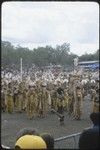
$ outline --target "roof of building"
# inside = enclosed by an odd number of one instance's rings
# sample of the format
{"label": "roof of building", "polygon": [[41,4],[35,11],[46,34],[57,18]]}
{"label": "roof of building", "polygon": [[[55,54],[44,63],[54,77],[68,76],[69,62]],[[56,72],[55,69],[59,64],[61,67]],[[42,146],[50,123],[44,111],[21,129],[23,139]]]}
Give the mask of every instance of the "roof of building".
{"label": "roof of building", "polygon": [[90,64],[99,63],[99,61],[83,61],[78,63],[79,65],[84,64],[82,65],[86,64]]}

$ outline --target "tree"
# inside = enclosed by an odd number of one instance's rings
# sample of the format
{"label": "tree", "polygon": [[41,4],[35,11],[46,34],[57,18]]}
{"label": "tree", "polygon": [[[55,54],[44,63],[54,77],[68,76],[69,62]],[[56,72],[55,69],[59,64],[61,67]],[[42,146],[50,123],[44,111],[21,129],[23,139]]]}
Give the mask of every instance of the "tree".
{"label": "tree", "polygon": [[[20,58],[24,59],[23,60],[23,67],[27,68],[32,67],[32,64],[34,64],[39,67],[46,66],[52,64],[65,66],[73,66],[73,59],[77,57],[77,55],[72,53],[70,53],[70,44],[68,43],[64,43],[61,45],[56,45],[56,48],[51,48],[53,47],[49,45],[49,46],[35,48],[32,50],[27,49],[29,48],[22,47],[19,45],[16,47],[14,47],[11,43],[6,41],[2,41],[1,46],[2,44],[1,57],[2,61],[1,59],[2,66],[3,68],[7,68],[7,67],[11,68],[11,66],[16,66],[12,68],[16,69],[17,67],[17,69],[20,68]],[[85,54],[79,57],[79,61],[97,60],[99,60],[99,50],[98,50],[93,54]]]}

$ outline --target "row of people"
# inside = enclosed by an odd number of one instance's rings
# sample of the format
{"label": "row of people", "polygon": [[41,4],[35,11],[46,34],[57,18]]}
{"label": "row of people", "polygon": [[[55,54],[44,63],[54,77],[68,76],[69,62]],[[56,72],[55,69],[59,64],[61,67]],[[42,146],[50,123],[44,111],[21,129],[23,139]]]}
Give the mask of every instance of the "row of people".
{"label": "row of people", "polygon": [[[75,75],[70,76],[68,85],[63,87],[63,83],[62,85],[61,82],[56,83],[58,84],[51,83],[47,85],[46,85],[42,80],[35,83],[37,84],[27,85],[27,87],[25,82],[18,83],[14,83],[12,82],[7,85],[3,85],[2,89],[3,89],[1,95],[2,93],[2,107],[3,111],[7,111],[7,112],[11,113],[15,110],[19,112],[26,111],[27,115],[31,120],[33,116],[34,117],[38,116],[40,117],[44,117],[48,114],[46,113],[52,109],[53,109],[57,111],[61,114],[65,111],[64,110],[71,114],[76,118],[74,119],[80,119],[82,114],[82,106],[84,93],[84,89],[81,84],[80,81],[80,77],[76,75]],[[92,86],[92,92],[93,108],[93,112],[98,111],[99,105],[98,100],[98,96],[97,98],[98,92],[94,88],[94,91]]]}

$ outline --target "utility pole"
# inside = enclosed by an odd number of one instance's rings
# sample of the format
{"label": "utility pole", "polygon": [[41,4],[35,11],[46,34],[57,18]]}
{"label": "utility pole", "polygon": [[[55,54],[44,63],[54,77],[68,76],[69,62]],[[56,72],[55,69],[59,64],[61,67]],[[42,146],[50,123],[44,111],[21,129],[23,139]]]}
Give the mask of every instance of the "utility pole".
{"label": "utility pole", "polygon": [[74,73],[76,73],[78,68],[78,57],[74,58]]}
{"label": "utility pole", "polygon": [[21,82],[22,80],[22,72],[23,74],[22,69],[22,58],[20,58],[20,72]]}

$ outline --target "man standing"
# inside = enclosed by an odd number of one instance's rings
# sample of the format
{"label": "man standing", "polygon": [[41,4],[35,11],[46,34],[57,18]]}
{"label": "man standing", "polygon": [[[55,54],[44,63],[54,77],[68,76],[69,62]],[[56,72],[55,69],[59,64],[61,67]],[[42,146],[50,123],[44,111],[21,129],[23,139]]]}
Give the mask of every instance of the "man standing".
{"label": "man standing", "polygon": [[23,104],[23,90],[22,83],[20,83],[18,89],[18,98],[17,96],[18,99],[16,101],[17,112],[21,113],[22,112]]}
{"label": "man standing", "polygon": [[64,92],[62,88],[60,86],[57,90],[57,112],[61,114],[63,114],[64,110]]}
{"label": "man standing", "polygon": [[36,107],[37,100],[37,96],[35,92],[35,86],[29,86],[29,89],[27,97],[26,107],[26,111],[29,119],[31,119],[36,116],[36,113],[37,109],[36,111],[37,105]]}
{"label": "man standing", "polygon": [[100,109],[100,106],[99,101],[100,103],[99,98],[99,89],[97,89],[96,92],[96,96],[94,97],[93,104],[93,111],[94,113],[98,113]]}
{"label": "man standing", "polygon": [[48,109],[49,109],[49,104],[48,100],[49,96],[48,92],[46,88],[46,84],[44,82],[43,84],[42,82],[41,87],[38,93],[38,102],[39,112],[38,112],[40,117],[46,117]]}
{"label": "man standing", "polygon": [[42,84],[42,105],[43,117],[46,117],[47,115],[49,105],[48,100],[49,96],[48,92],[46,88],[46,84],[44,84],[46,83]]}
{"label": "man standing", "polygon": [[56,84],[52,84],[52,88],[50,92],[51,98],[51,109],[55,109],[57,112],[57,94],[56,87],[57,89]]}
{"label": "man standing", "polygon": [[13,96],[12,91],[11,83],[8,84],[8,85],[6,97],[6,110],[8,113],[12,113],[14,108]]}
{"label": "man standing", "polygon": [[79,149],[83,150],[86,149],[90,150],[91,149],[99,149],[100,144],[99,143],[99,138],[100,134],[99,136],[100,130],[100,124],[99,123],[100,119],[99,121],[100,117],[100,113],[92,113],[91,115],[90,113],[90,118],[93,123],[93,127],[91,127],[91,128],[84,131],[82,133],[80,136],[79,141]]}
{"label": "man standing", "polygon": [[74,116],[76,120],[80,120],[81,119],[82,111],[82,92],[80,87],[78,85],[76,88],[75,94],[74,98],[75,96],[74,110]]}

